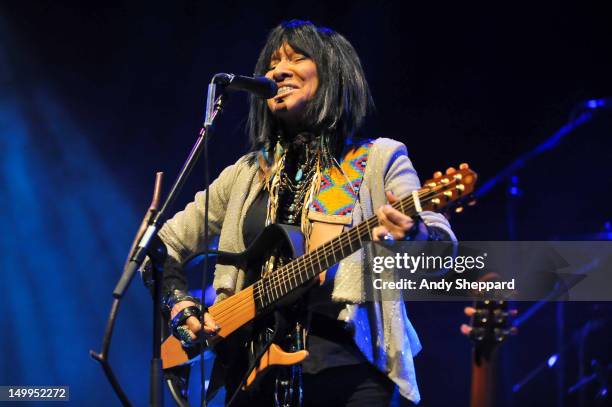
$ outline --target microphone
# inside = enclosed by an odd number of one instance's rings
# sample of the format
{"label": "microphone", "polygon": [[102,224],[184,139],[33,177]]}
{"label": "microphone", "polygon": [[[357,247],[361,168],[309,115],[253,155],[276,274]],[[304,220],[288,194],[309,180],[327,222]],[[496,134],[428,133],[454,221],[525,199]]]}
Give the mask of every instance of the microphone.
{"label": "microphone", "polygon": [[263,76],[252,77],[223,73],[219,73],[214,76],[213,81],[215,84],[225,86],[225,89],[236,91],[246,91],[260,98],[268,99],[277,95],[278,87],[275,82]]}

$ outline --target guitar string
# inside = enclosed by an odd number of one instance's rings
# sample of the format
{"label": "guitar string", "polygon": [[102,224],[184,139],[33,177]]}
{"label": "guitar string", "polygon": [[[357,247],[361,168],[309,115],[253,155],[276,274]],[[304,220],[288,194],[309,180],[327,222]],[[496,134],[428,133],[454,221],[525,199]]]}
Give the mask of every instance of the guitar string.
{"label": "guitar string", "polygon": [[[278,270],[269,277],[271,285],[275,285],[274,289],[280,289],[280,283],[286,286],[286,282],[297,281],[296,276],[301,274],[305,270],[312,269],[316,260],[320,268],[326,269],[337,262],[335,254],[333,257],[334,263],[322,268],[318,251],[322,251],[325,259],[328,260],[327,250],[326,246],[330,246],[333,256],[334,246],[333,241],[338,240],[340,251],[344,259],[344,251],[347,249],[353,252],[352,245],[353,238],[350,235],[353,231],[361,229],[365,226],[370,233],[371,231],[369,223],[377,219],[377,216],[373,216],[346,232],[326,243],[305,256],[297,259],[297,264],[292,267],[287,267],[295,262],[292,262]],[[261,280],[251,285],[254,291],[252,296],[254,301],[259,301],[265,296],[275,301],[286,294],[279,295],[276,293],[276,298],[270,293],[262,292],[264,287],[257,284],[265,280]],[[215,317],[224,319],[227,312],[234,313],[236,309],[248,304],[250,295],[237,302],[221,308]],[[394,208],[406,212],[414,208],[414,202],[409,196],[392,204]],[[449,186],[453,186],[452,182],[431,188],[419,195],[419,199],[428,199]],[[360,233],[355,233],[358,241],[361,248],[362,241]],[[349,240],[343,243],[344,237]],[[405,209],[403,204],[408,204]],[[284,267],[288,269],[283,272]],[[314,277],[307,277],[307,280]]]}
{"label": "guitar string", "polygon": [[[260,280],[262,285],[268,283],[267,291],[255,299],[260,300],[264,294],[271,298],[275,301],[285,295],[282,291],[281,285],[291,284],[291,282],[297,282],[297,277],[302,275],[303,271],[311,269],[315,263],[315,259],[320,266],[320,258],[323,257],[325,266],[320,268],[326,269],[330,260],[327,252],[329,248],[332,255],[339,250],[341,251],[343,256],[346,248],[343,239],[348,239],[349,247],[351,251],[352,241],[361,241],[361,234],[365,232],[370,232],[372,228],[370,224],[377,220],[376,216],[371,217],[346,233],[341,234],[337,239],[333,239],[305,256],[298,258],[296,262],[292,262],[277,270],[265,279]],[[336,240],[340,247],[334,250],[334,240]],[[336,256],[334,255],[332,265],[336,263]],[[299,285],[305,282],[301,277]],[[356,235],[357,239],[353,239],[352,235]],[[308,276],[307,280],[315,276]]]}

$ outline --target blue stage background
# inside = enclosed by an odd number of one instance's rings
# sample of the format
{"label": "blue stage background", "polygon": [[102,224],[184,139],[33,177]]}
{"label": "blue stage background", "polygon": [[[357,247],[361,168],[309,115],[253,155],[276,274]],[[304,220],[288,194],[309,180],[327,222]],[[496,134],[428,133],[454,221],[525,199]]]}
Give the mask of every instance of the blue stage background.
{"label": "blue stage background", "polygon": [[[449,166],[468,161],[487,182],[523,154],[532,151],[567,124],[571,113],[585,100],[612,97],[612,28],[602,7],[594,2],[538,2],[497,6],[456,5],[356,1],[348,3],[321,2],[295,3],[273,1],[254,7],[231,1],[220,4],[191,0],[147,4],[117,1],[92,4],[36,1],[0,3],[0,145],[2,169],[0,183],[0,302],[2,330],[0,337],[0,385],[69,385],[73,405],[119,405],[100,368],[88,356],[89,349],[99,350],[114,287],[133,236],[148,205],[155,171],[165,171],[167,188],[191,147],[202,120],[206,85],[214,72],[250,73],[268,29],[289,18],[309,19],[345,34],[361,56],[377,107],[363,132],[370,137],[390,137],[405,142],[422,180]],[[486,191],[476,207],[451,220],[458,236],[464,240],[505,239],[610,239],[612,187],[607,163],[611,162],[610,111],[603,108],[587,125],[563,134],[563,139]],[[468,405],[471,344],[459,334],[464,304],[420,304],[407,305],[425,348],[416,361],[424,405]],[[588,318],[599,318],[607,304],[569,304],[564,306],[546,305],[525,324],[520,337],[508,344],[504,380],[508,389],[558,349],[558,337],[570,337]],[[143,286],[135,279],[121,309],[110,359],[134,405],[147,405],[151,302]],[[210,170],[215,175],[248,149],[244,128],[248,104],[243,94],[231,98],[211,144]],[[573,370],[562,375],[550,369],[514,395],[508,395],[508,406],[535,399],[541,405],[573,405],[576,399],[563,399],[555,389],[560,380],[575,381]],[[202,165],[196,168],[175,209],[189,201],[202,182]],[[612,345],[608,337],[602,338],[593,347]]]}

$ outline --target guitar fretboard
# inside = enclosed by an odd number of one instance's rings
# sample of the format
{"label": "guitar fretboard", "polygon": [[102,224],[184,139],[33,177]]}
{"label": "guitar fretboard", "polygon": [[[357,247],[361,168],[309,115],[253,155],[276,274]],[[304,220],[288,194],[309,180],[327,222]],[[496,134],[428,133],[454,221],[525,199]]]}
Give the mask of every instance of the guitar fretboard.
{"label": "guitar fretboard", "polygon": [[[294,290],[311,280],[319,274],[361,248],[364,242],[371,240],[371,230],[379,224],[377,216],[372,216],[365,221],[346,231],[315,249],[311,252],[300,257],[281,267],[266,277],[254,283],[254,295],[257,307],[261,310],[266,308]],[[410,195],[391,205],[396,209],[413,218],[416,214],[413,197]],[[418,193],[422,203],[431,198],[428,189]]]}

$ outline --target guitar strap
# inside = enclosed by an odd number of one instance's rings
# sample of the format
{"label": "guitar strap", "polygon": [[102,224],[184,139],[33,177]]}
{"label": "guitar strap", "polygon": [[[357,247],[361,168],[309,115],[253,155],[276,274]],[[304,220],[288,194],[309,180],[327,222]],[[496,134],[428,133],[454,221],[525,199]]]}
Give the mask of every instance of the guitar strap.
{"label": "guitar strap", "polygon": [[[352,223],[352,216],[365,171],[368,156],[372,143],[370,139],[347,150],[339,166],[335,166],[324,171],[321,177],[321,185],[318,193],[309,206],[308,218],[311,223],[311,231],[308,243],[308,252],[340,234],[344,228]],[[319,275],[321,284],[325,281],[325,272]]]}
{"label": "guitar strap", "polygon": [[337,224],[350,225],[352,221],[352,214],[365,171],[369,151],[372,145],[372,141],[366,141],[348,150],[339,166],[334,166],[323,171],[321,175],[321,184],[318,193],[309,206],[308,218],[313,221],[320,221]]}

